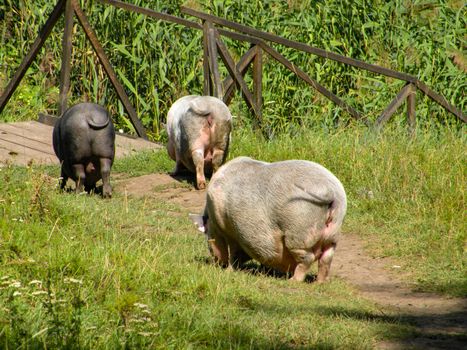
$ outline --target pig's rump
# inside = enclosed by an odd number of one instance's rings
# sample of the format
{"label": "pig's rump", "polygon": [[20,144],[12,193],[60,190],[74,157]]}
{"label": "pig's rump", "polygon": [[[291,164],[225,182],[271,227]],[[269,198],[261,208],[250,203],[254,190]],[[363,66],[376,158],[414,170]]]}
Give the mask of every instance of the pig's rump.
{"label": "pig's rump", "polygon": [[337,241],[340,225],[345,214],[345,208],[340,201],[346,201],[338,195],[341,184],[328,171],[314,163],[312,167],[309,162],[305,162],[292,171],[283,161],[281,166],[254,161],[250,162],[244,158],[241,162],[235,161],[228,163],[228,167],[222,167],[213,179],[208,192],[208,198],[210,213],[221,231],[221,235],[226,236],[230,242],[235,242],[252,258],[266,265],[285,271],[292,271],[297,263],[292,256],[290,250],[304,250],[312,252],[318,257],[322,252],[323,248]]}

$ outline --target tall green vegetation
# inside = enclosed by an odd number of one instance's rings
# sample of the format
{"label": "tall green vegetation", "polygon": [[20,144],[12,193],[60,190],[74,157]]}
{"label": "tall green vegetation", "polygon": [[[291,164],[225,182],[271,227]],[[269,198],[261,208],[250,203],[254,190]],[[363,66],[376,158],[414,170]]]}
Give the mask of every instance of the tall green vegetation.
{"label": "tall green vegetation", "polygon": [[[180,16],[179,8],[182,4],[288,38],[355,58],[415,75],[442,94],[452,103],[465,110],[466,96],[464,92],[467,84],[465,47],[466,7],[462,0],[438,1],[371,1],[361,0],[349,2],[340,0],[320,1],[242,1],[238,0],[216,1],[198,0],[182,1],[132,0],[133,4]],[[170,105],[181,95],[202,92],[202,37],[199,31],[145,17],[93,1],[82,0],[82,4],[137,112],[152,137],[161,139],[161,126]],[[263,75],[265,132],[270,136],[284,131],[291,132],[302,126],[327,130],[350,117],[321,96],[274,60],[266,57]],[[311,55],[274,45],[284,55],[355,108],[374,120],[403,86],[403,82],[359,70]],[[60,63],[62,21],[58,25],[15,96],[3,114],[2,119],[26,119],[29,110],[46,111],[56,115],[57,88]],[[0,86],[5,86],[56,2],[43,0],[31,2],[7,0],[0,7],[2,22],[2,39],[0,51]],[[78,23],[75,27],[71,98],[72,102],[88,100],[106,104],[115,113],[117,125],[128,130],[132,129],[122,107]],[[456,118],[423,95],[417,94],[417,116],[421,124],[442,125],[456,123]],[[247,44],[226,39],[227,45],[236,59],[249,48]],[[237,95],[231,108],[248,124],[250,115]],[[399,124],[405,122],[402,111],[394,120]]]}

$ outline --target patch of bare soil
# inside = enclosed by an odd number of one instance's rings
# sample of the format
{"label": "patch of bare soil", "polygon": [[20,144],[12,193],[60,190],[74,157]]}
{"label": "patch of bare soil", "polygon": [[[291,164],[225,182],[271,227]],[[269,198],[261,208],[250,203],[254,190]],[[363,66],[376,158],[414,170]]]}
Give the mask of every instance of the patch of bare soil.
{"label": "patch of bare soil", "polygon": [[178,205],[191,213],[201,213],[204,208],[205,198],[205,190],[201,191],[196,190],[194,186],[194,180],[192,176],[186,175],[174,177],[168,174],[151,174],[133,178],[114,181],[114,190],[122,193],[126,193],[131,196],[141,197],[145,196],[159,200],[172,203]]}
{"label": "patch of bare soil", "polygon": [[[467,300],[458,298],[448,298],[431,293],[414,292],[407,283],[403,282],[397,275],[398,267],[388,258],[373,258],[364,251],[365,242],[354,234],[345,233],[341,236],[333,263],[332,274],[349,282],[356,287],[362,295],[378,304],[395,310],[399,316],[401,321],[415,327],[417,335],[409,339],[401,339],[396,342],[382,342],[376,346],[380,349],[467,349]],[[204,207],[205,199],[205,191],[197,191],[194,187],[194,177],[189,175],[175,178],[167,174],[152,174],[134,178],[116,181],[114,187],[116,192],[125,192],[131,196],[144,196],[173,203],[193,213],[201,213]]]}

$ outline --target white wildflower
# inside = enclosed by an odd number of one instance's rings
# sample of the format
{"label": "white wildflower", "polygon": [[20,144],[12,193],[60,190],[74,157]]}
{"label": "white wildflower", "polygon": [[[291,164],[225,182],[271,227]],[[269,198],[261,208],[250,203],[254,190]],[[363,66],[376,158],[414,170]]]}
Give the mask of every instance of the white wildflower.
{"label": "white wildflower", "polygon": [[9,286],[9,287],[14,288],[20,288],[21,286],[21,282],[17,281],[13,281]]}
{"label": "white wildflower", "polygon": [[33,280],[29,282],[29,285],[42,285],[42,281],[38,280]]}
{"label": "white wildflower", "polygon": [[71,283],[83,285],[81,284],[83,283],[82,280],[80,280],[73,278],[65,278],[64,281],[66,283]]}
{"label": "white wildflower", "polygon": [[66,300],[64,299],[55,299],[50,301],[52,302],[51,303],[55,304],[58,303],[58,304],[61,303],[66,303]]}
{"label": "white wildflower", "polygon": [[138,332],[138,334],[142,336],[147,337],[154,335],[154,333],[150,332]]}
{"label": "white wildflower", "polygon": [[0,278],[0,280],[4,280],[9,279],[9,276],[7,275],[3,276]]}
{"label": "white wildflower", "polygon": [[13,297],[19,296],[23,294],[22,293],[18,291],[16,291],[13,293]]}
{"label": "white wildflower", "polygon": [[36,292],[32,292],[31,295],[35,296],[40,295],[44,295],[48,293],[45,291],[34,291]]}
{"label": "white wildflower", "polygon": [[133,305],[136,307],[143,309],[147,309],[148,307],[148,305],[140,303],[134,303]]}
{"label": "white wildflower", "polygon": [[130,322],[135,323],[145,323],[145,321],[141,319],[131,319]]}

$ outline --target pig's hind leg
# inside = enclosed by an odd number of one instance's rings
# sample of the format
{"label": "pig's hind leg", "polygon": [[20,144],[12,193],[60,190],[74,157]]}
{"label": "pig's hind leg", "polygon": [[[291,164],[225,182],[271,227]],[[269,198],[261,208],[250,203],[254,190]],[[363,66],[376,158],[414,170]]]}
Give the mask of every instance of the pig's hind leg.
{"label": "pig's hind leg", "polygon": [[320,283],[325,282],[328,278],[329,273],[336,245],[335,243],[323,248],[322,254],[319,258],[318,263],[318,271],[317,282]]}
{"label": "pig's hind leg", "polygon": [[307,274],[310,269],[312,264],[316,261],[319,256],[318,246],[320,244],[318,240],[314,238],[316,235],[312,233],[302,234],[303,228],[299,227],[295,227],[294,229],[284,232],[284,244],[295,264],[290,264],[290,271],[293,271],[293,275],[290,280],[292,280],[301,282],[305,280]]}
{"label": "pig's hind leg", "polygon": [[60,188],[62,191],[65,187],[68,179],[68,175],[66,173],[64,169],[64,164],[62,163],[61,171],[60,182]]}
{"label": "pig's hind leg", "polygon": [[318,264],[318,271],[317,282],[321,283],[327,280],[329,273],[331,264],[336,246],[336,242],[335,235],[339,228],[333,221],[334,211],[332,207],[329,211],[328,216],[325,223],[325,227],[323,230],[323,243],[321,244],[320,251],[321,253],[319,257]]}
{"label": "pig's hind leg", "polygon": [[167,146],[167,150],[169,155],[171,159],[173,159],[176,163],[175,167],[170,174],[171,175],[175,176],[179,174],[184,170],[186,169],[184,165],[182,163],[180,154],[177,151],[175,147],[174,143],[172,139],[169,139]]}
{"label": "pig's hind leg", "polygon": [[178,152],[174,151],[174,157],[171,156],[173,160],[175,160],[176,163],[174,168],[169,174],[172,176],[176,176],[182,173],[187,170],[187,169],[184,164],[183,164],[181,155]]}
{"label": "pig's hind leg", "polygon": [[291,280],[297,281],[301,282],[305,280],[307,274],[313,262],[316,260],[316,256],[311,249],[289,249],[290,253],[294,257],[297,264],[293,272],[293,277],[292,275]]}
{"label": "pig's hind leg", "polygon": [[102,191],[103,198],[111,198],[112,194],[112,189],[110,183],[110,173],[112,161],[108,158],[100,158],[100,167],[101,175],[103,183],[103,193]]}
{"label": "pig's hind leg", "polygon": [[192,153],[192,157],[196,172],[196,179],[197,189],[201,190],[206,188],[206,181],[204,173],[204,150],[202,149],[195,149]]}
{"label": "pig's hind leg", "polygon": [[85,168],[83,164],[73,164],[72,167],[75,180],[76,184],[76,193],[78,194],[82,192],[84,188],[84,184],[86,177],[85,172]]}

